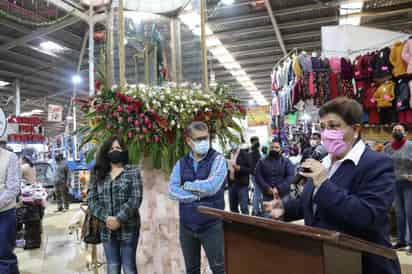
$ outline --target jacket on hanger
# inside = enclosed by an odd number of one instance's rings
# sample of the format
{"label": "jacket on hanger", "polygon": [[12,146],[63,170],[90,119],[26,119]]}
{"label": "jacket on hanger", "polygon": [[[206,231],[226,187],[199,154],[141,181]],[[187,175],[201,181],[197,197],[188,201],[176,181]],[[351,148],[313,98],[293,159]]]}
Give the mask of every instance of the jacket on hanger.
{"label": "jacket on hanger", "polygon": [[303,77],[303,71],[300,64],[299,59],[298,55],[297,57],[296,55],[293,60],[293,71],[296,77],[297,78],[302,79]]}
{"label": "jacket on hanger", "polygon": [[396,107],[397,111],[401,112],[402,111],[406,111],[410,109],[410,92],[408,82],[403,80],[399,80],[396,84],[395,92],[396,96]]}
{"label": "jacket on hanger", "polygon": [[390,61],[390,55],[391,51],[389,47],[384,47],[386,48],[381,49],[376,55],[373,61],[372,68],[373,66],[373,77],[378,79],[381,78],[387,77],[392,75],[392,71],[393,67]]}
{"label": "jacket on hanger", "polygon": [[354,76],[353,67],[350,60],[345,58],[341,58],[341,70],[342,80],[352,80],[352,79]]}
{"label": "jacket on hanger", "polygon": [[403,60],[407,63],[407,73],[412,73],[412,38],[406,42],[402,52],[402,56]]}
{"label": "jacket on hanger", "polygon": [[376,100],[378,108],[388,108],[392,107],[392,103],[395,98],[395,85],[393,81],[387,81],[385,82],[379,86],[374,95],[374,99]]}
{"label": "jacket on hanger", "polygon": [[337,57],[332,57],[328,59],[330,60],[329,61],[330,67],[332,71],[332,72],[336,73],[340,73],[341,71],[341,58]]}
{"label": "jacket on hanger", "polygon": [[405,60],[403,60],[402,55],[403,49],[405,45],[406,44],[400,41],[399,41],[395,43],[391,49],[390,57],[390,61],[394,68],[393,69],[393,74],[396,78],[397,77],[406,73],[407,67]]}

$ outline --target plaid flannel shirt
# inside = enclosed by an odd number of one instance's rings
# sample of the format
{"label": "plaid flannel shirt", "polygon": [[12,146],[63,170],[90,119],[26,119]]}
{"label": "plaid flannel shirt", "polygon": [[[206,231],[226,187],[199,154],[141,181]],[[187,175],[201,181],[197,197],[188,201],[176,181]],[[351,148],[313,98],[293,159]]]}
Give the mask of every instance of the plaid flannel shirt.
{"label": "plaid flannel shirt", "polygon": [[99,182],[95,176],[93,175],[89,185],[88,196],[88,205],[91,211],[92,215],[105,222],[108,216],[113,216],[117,218],[121,224],[121,228],[116,231],[111,231],[105,225],[101,232],[102,241],[107,241],[112,239],[121,240],[126,240],[131,239],[132,235],[139,229],[140,223],[139,207],[142,201],[142,181],[139,168],[134,167],[126,167],[113,181],[109,173],[103,182]]}

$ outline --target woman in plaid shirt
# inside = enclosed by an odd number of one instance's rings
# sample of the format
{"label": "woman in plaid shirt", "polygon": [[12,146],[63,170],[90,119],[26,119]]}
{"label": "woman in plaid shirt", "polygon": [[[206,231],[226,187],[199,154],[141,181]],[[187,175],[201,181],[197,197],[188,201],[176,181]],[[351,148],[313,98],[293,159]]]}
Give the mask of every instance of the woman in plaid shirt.
{"label": "woman in plaid shirt", "polygon": [[106,141],[101,147],[96,158],[96,165],[93,172],[88,194],[88,204],[92,214],[106,224],[101,231],[101,236],[107,261],[107,274],[121,274],[121,267],[124,274],[137,274],[136,253],[139,235],[140,223],[139,207],[142,201],[142,182],[139,169],[134,167],[126,166],[128,159],[128,154],[120,138],[115,137]]}

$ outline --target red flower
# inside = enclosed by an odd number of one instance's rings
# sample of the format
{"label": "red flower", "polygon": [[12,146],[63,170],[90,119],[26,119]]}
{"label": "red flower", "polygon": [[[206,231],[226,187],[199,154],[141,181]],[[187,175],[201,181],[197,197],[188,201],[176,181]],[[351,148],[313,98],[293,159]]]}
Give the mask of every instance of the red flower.
{"label": "red flower", "polygon": [[148,135],[146,138],[146,143],[149,144],[150,142],[150,137]]}
{"label": "red flower", "polygon": [[138,120],[134,120],[134,123],[135,127],[139,127],[140,125],[140,121]]}
{"label": "red flower", "polygon": [[152,129],[152,124],[149,122],[147,125],[148,130],[149,129]]}
{"label": "red flower", "polygon": [[128,117],[128,123],[133,123],[133,117]]}
{"label": "red flower", "polygon": [[134,107],[132,105],[128,105],[126,109],[128,113],[130,113],[134,111]]}
{"label": "red flower", "polygon": [[128,134],[128,138],[131,139],[135,136],[134,135],[133,132],[129,131]]}
{"label": "red flower", "polygon": [[240,113],[244,115],[246,114],[246,110],[243,106],[239,105],[238,108]]}
{"label": "red flower", "polygon": [[119,113],[117,112],[113,112],[112,115],[114,118],[118,117]]}
{"label": "red flower", "polygon": [[141,106],[141,104],[139,100],[137,99],[135,99],[133,105],[134,103],[134,108],[136,111],[140,111],[139,110]]}
{"label": "red flower", "polygon": [[140,119],[141,117],[142,119],[145,117],[144,113],[141,113],[140,115]]}
{"label": "red flower", "polygon": [[123,108],[120,106],[118,106],[117,111],[117,112],[121,113],[119,112],[123,112]]}
{"label": "red flower", "polygon": [[155,143],[159,143],[160,141],[160,137],[156,135],[154,137],[154,141]]}
{"label": "red flower", "polygon": [[150,124],[150,119],[146,116],[144,119],[144,123],[147,125]]}
{"label": "red flower", "polygon": [[95,86],[96,90],[100,90],[102,85],[102,82],[100,80],[96,80],[95,82]]}
{"label": "red flower", "polygon": [[145,127],[143,127],[142,130],[144,134],[147,134],[148,133],[148,129]]}
{"label": "red flower", "polygon": [[231,102],[227,102],[224,104],[224,108],[227,109],[232,109],[233,108],[233,104]]}
{"label": "red flower", "polygon": [[118,90],[115,94],[116,98],[120,100],[122,97],[123,96],[121,92],[119,91]]}

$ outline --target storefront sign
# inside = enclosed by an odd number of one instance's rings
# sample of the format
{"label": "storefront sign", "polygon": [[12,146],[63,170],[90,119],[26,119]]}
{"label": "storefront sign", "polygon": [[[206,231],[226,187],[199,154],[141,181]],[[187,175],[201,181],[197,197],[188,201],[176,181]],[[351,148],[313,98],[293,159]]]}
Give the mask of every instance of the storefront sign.
{"label": "storefront sign", "polygon": [[262,126],[266,126],[270,125],[270,115],[269,106],[256,106],[248,108],[247,115],[247,121],[248,127]]}
{"label": "storefront sign", "polygon": [[62,122],[63,118],[63,107],[59,105],[55,105],[49,104],[48,107],[48,121],[51,122]]}

